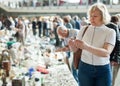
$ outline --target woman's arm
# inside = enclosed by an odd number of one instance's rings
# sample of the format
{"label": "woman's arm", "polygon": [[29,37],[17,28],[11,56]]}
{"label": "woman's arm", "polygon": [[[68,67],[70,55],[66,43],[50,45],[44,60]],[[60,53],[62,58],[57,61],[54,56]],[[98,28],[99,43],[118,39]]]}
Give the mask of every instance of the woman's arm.
{"label": "woman's arm", "polygon": [[104,48],[99,48],[91,46],[86,46],[85,49],[86,50],[98,56],[104,57],[108,57],[111,53],[114,47],[114,46],[108,43],[105,43],[103,47]]}
{"label": "woman's arm", "polygon": [[114,47],[112,44],[106,43],[104,44],[102,48],[99,48],[89,45],[86,43],[80,40],[75,40],[75,46],[81,49],[87,50],[89,52],[93,53],[95,55],[102,57],[108,57],[112,51]]}

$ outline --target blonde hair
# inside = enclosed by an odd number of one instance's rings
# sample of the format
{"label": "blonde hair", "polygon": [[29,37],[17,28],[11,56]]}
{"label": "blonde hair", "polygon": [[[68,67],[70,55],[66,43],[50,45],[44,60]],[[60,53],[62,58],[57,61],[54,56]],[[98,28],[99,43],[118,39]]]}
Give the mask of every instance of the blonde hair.
{"label": "blonde hair", "polygon": [[90,7],[90,8],[88,12],[88,17],[90,20],[90,15],[92,11],[96,10],[96,9],[100,11],[102,16],[102,21],[105,25],[106,24],[110,22],[111,17],[106,6],[102,3],[96,3],[94,4]]}

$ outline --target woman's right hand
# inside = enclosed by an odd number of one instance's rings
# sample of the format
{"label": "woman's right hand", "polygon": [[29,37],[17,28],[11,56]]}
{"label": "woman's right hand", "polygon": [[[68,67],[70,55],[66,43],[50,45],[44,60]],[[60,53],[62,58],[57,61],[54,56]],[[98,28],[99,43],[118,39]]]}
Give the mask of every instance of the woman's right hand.
{"label": "woman's right hand", "polygon": [[70,51],[75,52],[76,52],[78,48],[75,46],[75,44],[74,39],[70,39],[68,44],[69,46]]}

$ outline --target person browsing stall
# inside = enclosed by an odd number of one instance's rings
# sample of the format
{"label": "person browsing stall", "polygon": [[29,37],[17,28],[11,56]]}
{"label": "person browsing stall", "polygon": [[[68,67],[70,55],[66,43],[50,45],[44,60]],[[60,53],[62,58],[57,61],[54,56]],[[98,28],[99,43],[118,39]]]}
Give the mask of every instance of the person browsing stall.
{"label": "person browsing stall", "polygon": [[69,58],[71,57],[70,49],[69,48],[68,43],[71,38],[74,39],[75,39],[79,31],[80,30],[74,29],[69,29],[64,26],[58,26],[57,31],[59,37],[63,39],[64,45],[64,46],[57,49],[56,52],[66,52],[67,56],[66,57],[66,63],[71,71],[72,71],[72,73],[76,81],[78,82],[78,75],[77,71],[73,66],[73,61],[72,64],[72,68],[70,68]]}
{"label": "person browsing stall", "polygon": [[69,42],[69,46],[71,46],[74,52],[78,49],[82,49],[82,53],[78,71],[79,86],[111,86],[112,79],[111,76],[110,60],[110,55],[115,45],[116,35],[115,31],[114,30],[107,27],[105,25],[110,22],[110,18],[111,18],[109,13],[105,5],[101,3],[94,3],[90,8],[88,12],[88,17],[91,25],[88,28],[85,33],[83,37],[82,38],[82,34],[84,31],[85,27],[81,28],[81,29],[78,34],[75,41],[71,40]]}

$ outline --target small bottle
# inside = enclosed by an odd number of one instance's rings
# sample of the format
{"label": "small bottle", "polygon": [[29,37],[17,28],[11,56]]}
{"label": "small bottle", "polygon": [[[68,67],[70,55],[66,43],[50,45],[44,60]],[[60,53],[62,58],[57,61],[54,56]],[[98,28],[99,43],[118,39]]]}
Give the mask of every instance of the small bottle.
{"label": "small bottle", "polygon": [[6,76],[6,72],[4,71],[2,75],[2,82],[3,82],[2,86],[7,86]]}
{"label": "small bottle", "polygon": [[44,86],[43,76],[42,78],[41,76],[41,86]]}

